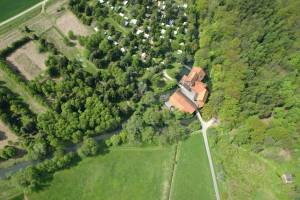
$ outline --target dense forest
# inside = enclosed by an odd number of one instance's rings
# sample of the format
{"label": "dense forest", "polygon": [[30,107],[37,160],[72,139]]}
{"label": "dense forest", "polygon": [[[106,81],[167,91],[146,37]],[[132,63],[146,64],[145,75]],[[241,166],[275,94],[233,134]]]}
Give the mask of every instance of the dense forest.
{"label": "dense forest", "polygon": [[[219,131],[225,133],[226,137],[216,137],[216,143],[222,143],[233,144],[261,155],[276,148],[292,153],[293,159],[296,159],[299,148],[300,130],[300,80],[299,76],[300,58],[299,50],[300,46],[300,17],[299,13],[300,1],[276,1],[272,0],[258,1],[245,1],[215,0],[211,1],[197,0],[197,6],[200,17],[200,48],[195,55],[196,63],[203,66],[209,71],[211,93],[208,104],[203,108],[203,113],[206,118],[217,116],[222,123]],[[295,162],[292,167],[285,169],[299,175]],[[300,185],[293,189],[300,192]],[[276,161],[275,156],[268,157]],[[289,163],[279,162],[287,166]]]}

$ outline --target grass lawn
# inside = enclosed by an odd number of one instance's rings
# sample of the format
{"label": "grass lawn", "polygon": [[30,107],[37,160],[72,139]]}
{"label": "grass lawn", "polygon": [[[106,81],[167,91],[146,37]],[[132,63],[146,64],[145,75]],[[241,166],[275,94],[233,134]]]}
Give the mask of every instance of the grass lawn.
{"label": "grass lawn", "polygon": [[173,153],[172,147],[165,148],[155,147],[133,148],[120,148],[111,149],[109,153],[92,158],[88,158],[79,163],[78,165],[72,168],[56,173],[53,180],[48,188],[40,192],[31,195],[29,200],[55,200],[60,199],[69,200],[95,200],[99,199],[108,200],[117,200],[115,199],[130,200],[135,199],[156,200],[161,198],[163,188],[163,184],[168,171],[167,169]]}
{"label": "grass lawn", "polygon": [[0,17],[0,22],[1,22],[12,17],[25,10],[40,2],[42,0],[1,0],[0,3],[1,12]]}
{"label": "grass lawn", "polygon": [[212,181],[210,173],[209,165],[205,149],[204,142],[200,134],[199,133],[192,136],[186,141],[182,143],[179,152],[177,164],[175,171],[171,193],[171,200],[180,200],[184,199],[193,200],[197,200],[201,199],[206,200],[214,200],[215,198]]}

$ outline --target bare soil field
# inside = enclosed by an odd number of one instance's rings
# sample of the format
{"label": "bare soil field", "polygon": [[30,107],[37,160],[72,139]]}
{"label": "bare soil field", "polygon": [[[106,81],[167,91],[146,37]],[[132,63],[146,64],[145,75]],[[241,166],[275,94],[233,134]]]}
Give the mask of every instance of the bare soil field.
{"label": "bare soil field", "polygon": [[57,19],[56,23],[58,27],[62,32],[65,36],[67,36],[69,31],[72,31],[76,34],[74,35],[86,36],[90,34],[90,31],[88,27],[81,23],[77,17],[69,11],[66,12],[66,13]]}
{"label": "bare soil field", "polygon": [[17,136],[13,133],[11,131],[1,120],[0,123],[0,149],[4,148],[7,144],[8,146],[8,141],[12,141],[13,142],[17,141]]}
{"label": "bare soil field", "polygon": [[32,80],[42,72],[40,71],[46,70],[45,61],[47,58],[47,54],[43,53],[39,53],[37,47],[33,42],[29,42],[17,50],[7,58],[8,61],[15,67],[16,67],[19,72],[28,80]]}

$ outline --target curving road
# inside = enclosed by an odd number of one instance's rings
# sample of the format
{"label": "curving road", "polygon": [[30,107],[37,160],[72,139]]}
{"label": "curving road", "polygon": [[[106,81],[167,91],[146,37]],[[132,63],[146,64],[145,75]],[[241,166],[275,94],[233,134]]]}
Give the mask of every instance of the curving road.
{"label": "curving road", "polygon": [[31,11],[40,6],[42,6],[42,10],[44,10],[44,7],[46,3],[49,0],[45,0],[37,4],[22,12],[16,15],[15,16],[8,19],[0,23],[0,27],[3,26],[8,23],[18,18]]}
{"label": "curving road", "polygon": [[220,196],[218,186],[216,177],[214,169],[214,167],[210,150],[207,135],[207,130],[208,128],[216,123],[216,119],[214,118],[206,122],[203,120],[199,111],[198,110],[196,114],[202,126],[202,133],[204,141],[207,154],[208,157],[211,174],[213,181],[214,191],[215,189],[216,200],[220,200]]}

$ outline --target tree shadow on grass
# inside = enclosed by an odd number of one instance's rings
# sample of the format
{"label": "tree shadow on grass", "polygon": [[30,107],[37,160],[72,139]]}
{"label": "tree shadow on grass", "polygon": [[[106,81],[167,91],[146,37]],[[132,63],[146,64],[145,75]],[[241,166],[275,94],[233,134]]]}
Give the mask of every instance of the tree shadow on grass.
{"label": "tree shadow on grass", "polygon": [[[75,155],[72,157],[72,161],[64,167],[55,171],[56,172],[49,172],[46,170],[39,174],[40,178],[40,183],[34,190],[34,192],[38,192],[46,189],[50,186],[52,181],[53,181],[54,175],[55,173],[63,170],[70,169],[78,165],[81,161],[85,159],[86,158],[81,158],[77,153],[71,152]],[[110,152],[108,147],[105,142],[105,140],[100,140],[99,142],[98,140],[99,149],[97,155],[94,156],[101,156],[106,154]]]}
{"label": "tree shadow on grass", "polygon": [[24,193],[20,194],[10,199],[13,200],[24,200],[24,194],[22,194]]}

